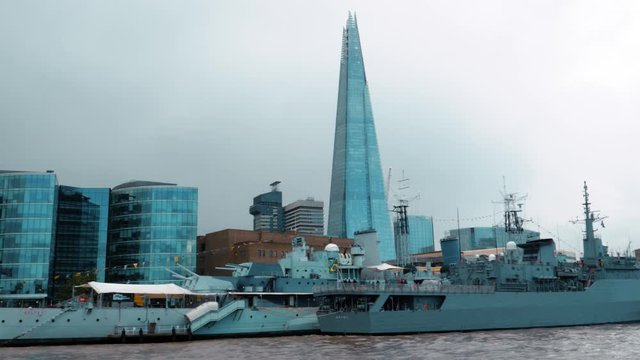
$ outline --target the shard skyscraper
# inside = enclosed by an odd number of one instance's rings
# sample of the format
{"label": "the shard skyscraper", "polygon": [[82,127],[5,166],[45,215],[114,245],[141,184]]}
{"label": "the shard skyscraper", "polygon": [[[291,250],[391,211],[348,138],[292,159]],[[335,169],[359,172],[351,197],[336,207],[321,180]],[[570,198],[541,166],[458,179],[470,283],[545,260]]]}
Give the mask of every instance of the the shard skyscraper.
{"label": "the shard skyscraper", "polygon": [[365,72],[356,17],[349,14],[346,26],[343,31],[342,49],[332,171],[328,229],[328,235],[353,238],[355,232],[373,230],[377,232],[381,260],[395,259],[395,251],[394,240],[388,208],[374,122]]}

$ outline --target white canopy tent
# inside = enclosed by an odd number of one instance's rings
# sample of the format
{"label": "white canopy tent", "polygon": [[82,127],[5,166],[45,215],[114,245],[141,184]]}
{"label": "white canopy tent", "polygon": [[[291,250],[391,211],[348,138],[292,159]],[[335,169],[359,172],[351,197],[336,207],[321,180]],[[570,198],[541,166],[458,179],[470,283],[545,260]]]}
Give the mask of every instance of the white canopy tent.
{"label": "white canopy tent", "polygon": [[114,293],[131,294],[176,295],[196,295],[196,294],[175,284],[159,284],[155,285],[129,284],[104,283],[92,281],[87,284],[81,285],[76,287],[88,288],[92,288],[95,293],[100,294]]}
{"label": "white canopy tent", "polygon": [[383,263],[381,264],[372,266],[368,266],[369,269],[372,269],[380,271],[398,271],[403,270],[403,267],[394,266],[387,263]]}

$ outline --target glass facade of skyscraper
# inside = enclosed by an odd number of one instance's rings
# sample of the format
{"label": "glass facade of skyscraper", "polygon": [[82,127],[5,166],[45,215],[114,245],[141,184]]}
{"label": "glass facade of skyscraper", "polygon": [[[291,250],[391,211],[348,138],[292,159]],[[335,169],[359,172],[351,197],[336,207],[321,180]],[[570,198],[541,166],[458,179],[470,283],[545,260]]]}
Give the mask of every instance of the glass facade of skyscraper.
{"label": "glass facade of skyscraper", "polygon": [[108,281],[126,283],[168,283],[177,281],[167,269],[182,272],[178,264],[192,271],[195,269],[197,224],[197,188],[179,187],[174,184],[135,181],[114,187],[111,196],[107,275]]}
{"label": "glass facade of skyscraper", "polygon": [[8,304],[14,299],[39,299],[47,297],[50,285],[50,275],[54,251],[55,217],[55,210],[57,179],[54,173],[40,173],[0,171],[0,300]]}
{"label": "glass facade of skyscraper", "polygon": [[435,251],[434,250],[433,221],[431,217],[415,215],[407,215],[409,233],[408,236],[408,252],[412,255]]}
{"label": "glass facade of skyscraper", "polygon": [[335,134],[328,227],[328,235],[353,238],[355,231],[375,230],[379,239],[381,261],[395,259],[395,245],[391,222],[385,195],[384,183],[368,87],[366,79],[358,29],[356,19],[350,15],[343,33],[343,37]]}
{"label": "glass facade of skyscraper", "polygon": [[54,270],[54,288],[58,288],[68,281],[71,277],[78,273],[92,273],[97,281],[105,281],[104,271],[106,264],[106,254],[109,207],[109,200],[110,188],[81,188],[66,186],[60,186],[58,192]]}

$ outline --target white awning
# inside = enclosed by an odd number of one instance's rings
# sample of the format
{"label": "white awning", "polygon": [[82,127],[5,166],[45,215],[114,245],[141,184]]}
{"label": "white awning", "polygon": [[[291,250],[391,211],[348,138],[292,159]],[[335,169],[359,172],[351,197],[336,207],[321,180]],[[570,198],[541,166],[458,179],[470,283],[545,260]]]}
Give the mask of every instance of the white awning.
{"label": "white awning", "polygon": [[369,266],[368,267],[368,268],[373,269],[380,271],[385,271],[389,270],[398,271],[403,269],[402,267],[394,266],[387,263],[383,263],[379,265]]}
{"label": "white awning", "polygon": [[195,295],[194,293],[175,284],[159,284],[155,285],[151,284],[146,285],[136,284],[127,284],[105,283],[92,281],[87,284],[78,287],[90,287],[98,294],[111,293],[138,294],[187,295]]}

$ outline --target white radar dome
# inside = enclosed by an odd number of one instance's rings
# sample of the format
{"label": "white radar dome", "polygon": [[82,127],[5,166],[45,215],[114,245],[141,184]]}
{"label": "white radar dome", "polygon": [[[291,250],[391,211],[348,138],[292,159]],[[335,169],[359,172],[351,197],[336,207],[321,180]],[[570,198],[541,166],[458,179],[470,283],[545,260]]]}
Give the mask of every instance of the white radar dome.
{"label": "white radar dome", "polygon": [[496,255],[494,254],[489,254],[488,259],[490,261],[495,261],[496,259]]}
{"label": "white radar dome", "polygon": [[334,244],[335,243],[331,243],[327,245],[326,246],[324,250],[330,252],[339,252],[339,248],[338,245]]}
{"label": "white radar dome", "polygon": [[517,247],[516,243],[513,241],[509,241],[508,243],[507,241],[506,248],[508,250],[515,250]]}

